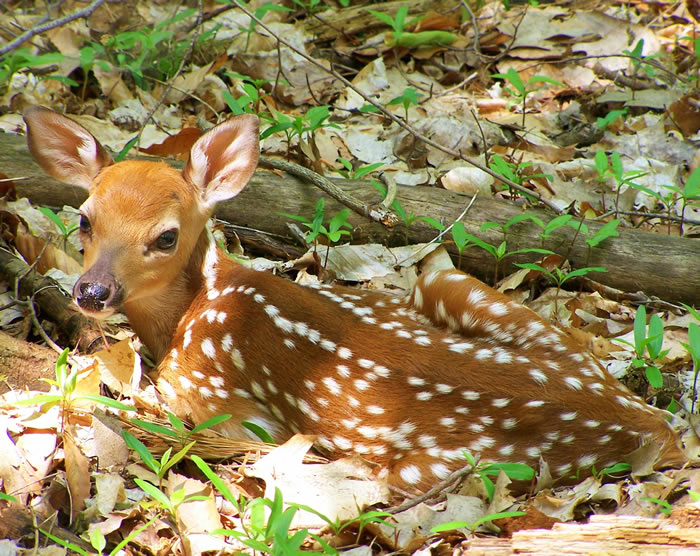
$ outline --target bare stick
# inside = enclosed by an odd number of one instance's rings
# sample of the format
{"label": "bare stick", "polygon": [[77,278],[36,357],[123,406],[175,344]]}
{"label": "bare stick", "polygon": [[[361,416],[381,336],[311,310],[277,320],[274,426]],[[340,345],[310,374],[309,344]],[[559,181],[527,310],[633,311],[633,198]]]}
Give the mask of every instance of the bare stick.
{"label": "bare stick", "polygon": [[49,30],[59,27],[77,19],[89,17],[105,0],[94,0],[92,4],[83,9],[58,19],[50,20],[27,31],[0,49],[0,55],[5,54],[37,35]]}

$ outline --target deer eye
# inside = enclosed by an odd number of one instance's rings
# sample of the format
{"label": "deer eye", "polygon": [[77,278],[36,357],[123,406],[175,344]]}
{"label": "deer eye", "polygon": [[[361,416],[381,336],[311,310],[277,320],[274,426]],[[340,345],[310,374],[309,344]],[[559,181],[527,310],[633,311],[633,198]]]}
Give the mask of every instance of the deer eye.
{"label": "deer eye", "polygon": [[177,243],[177,236],[178,238],[177,230],[172,230],[164,231],[156,240],[154,245],[157,249],[165,251],[173,249]]}
{"label": "deer eye", "polygon": [[89,220],[86,216],[81,214],[80,219],[79,228],[81,233],[88,234],[92,233],[91,232],[91,225]]}

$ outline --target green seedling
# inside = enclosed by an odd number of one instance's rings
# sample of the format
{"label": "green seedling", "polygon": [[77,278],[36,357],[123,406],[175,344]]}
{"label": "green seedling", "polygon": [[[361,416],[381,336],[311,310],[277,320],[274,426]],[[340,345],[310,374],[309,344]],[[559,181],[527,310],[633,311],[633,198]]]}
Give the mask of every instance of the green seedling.
{"label": "green seedling", "polygon": [[592,475],[598,479],[602,479],[606,476],[612,476],[616,475],[625,474],[631,470],[631,467],[628,463],[620,462],[611,466],[603,468],[600,471],[596,470],[595,466],[592,467]]}
{"label": "green seedling", "polygon": [[289,159],[292,139],[297,136],[302,141],[309,135],[313,134],[316,130],[326,127],[340,128],[337,124],[328,121],[330,114],[328,106],[323,105],[313,107],[301,115],[297,115],[293,117],[288,116],[280,112],[276,112],[274,115],[268,116],[261,114],[263,118],[268,119],[271,123],[261,134],[261,140],[273,134],[281,132],[285,134],[287,143],[287,156]]}
{"label": "green seedling", "polygon": [[446,31],[432,30],[428,31],[412,32],[405,31],[406,28],[415,25],[423,16],[415,18],[406,23],[406,18],[408,14],[408,4],[402,4],[398,9],[394,18],[383,12],[368,9],[367,11],[383,23],[389,26],[392,30],[386,42],[389,47],[393,47],[416,48],[421,46],[434,45],[449,45],[456,41],[457,35]]}
{"label": "green seedling", "polygon": [[46,207],[39,207],[39,211],[47,217],[58,228],[61,233],[63,237],[64,249],[69,237],[75,232],[79,229],[79,225],[66,225],[60,217],[50,209]]}
{"label": "green seedling", "polygon": [[241,425],[252,432],[263,442],[269,444],[275,444],[274,440],[268,432],[264,428],[257,424],[252,422],[246,421],[242,421]]}
{"label": "green seedling", "polygon": [[671,504],[667,501],[656,498],[650,497],[641,497],[641,500],[647,501],[652,503],[657,506],[657,511],[667,516],[671,514],[673,508]]}
{"label": "green seedling", "polygon": [[551,272],[537,263],[515,263],[517,267],[540,272],[546,276],[556,284],[557,288],[555,294],[555,300],[554,307],[555,315],[558,315],[558,299],[561,288],[566,281],[572,278],[584,276],[592,272],[607,272],[606,267],[586,267],[567,272],[556,266]]}
{"label": "green seedling", "polygon": [[[668,185],[663,186],[674,194],[675,198],[680,198],[682,202],[681,217],[681,234],[683,234],[683,222],[687,205],[692,205],[696,206],[700,204],[700,167],[697,167],[693,171],[686,181],[682,189],[674,186]],[[668,203],[669,215],[670,211],[671,203]]]}
{"label": "green seedling", "polygon": [[604,151],[597,151],[594,157],[594,165],[592,166],[598,173],[596,180],[602,183],[608,182],[611,177],[616,182],[615,215],[617,219],[619,208],[619,200],[623,187],[632,187],[650,194],[654,194],[651,190],[632,181],[641,177],[645,176],[648,172],[633,170],[625,173],[620,155],[616,151],[611,154],[609,160]]}
{"label": "green seedling", "polygon": [[403,107],[406,121],[408,121],[408,109],[412,106],[417,106],[419,103],[419,98],[424,94],[408,86],[401,95],[394,98],[387,103],[387,106],[401,105]]}
{"label": "green seedling", "polygon": [[626,107],[619,110],[613,110],[608,113],[605,117],[597,117],[596,124],[600,129],[605,130],[617,120],[621,117],[625,117],[628,112],[628,108]]}
{"label": "green seedling", "polygon": [[633,347],[636,356],[632,361],[633,367],[643,369],[648,382],[655,390],[663,387],[663,376],[655,364],[667,354],[669,350],[662,350],[663,342],[663,323],[657,314],[651,315],[647,328],[646,308],[641,304],[637,310],[634,322],[633,333],[634,343],[618,338],[614,340]]}
{"label": "green seedling", "polygon": [[[419,220],[426,223],[440,232],[444,231],[445,227],[442,223],[431,217],[415,215],[412,211],[406,211],[397,198],[392,203],[391,207],[403,222],[405,231],[405,242],[408,246],[409,236],[409,229],[412,224]],[[370,180],[371,185],[385,198],[387,194],[387,191],[385,187],[375,180]]]}
{"label": "green seedling", "polygon": [[700,501],[700,492],[697,492],[692,490],[688,490],[688,494],[691,499],[693,502],[697,502]]}
{"label": "green seedling", "polygon": [[[108,554],[110,556],[116,556],[121,553],[126,546],[143,531],[156,521],[158,517],[156,516],[138,528],[134,530],[112,549]],[[94,554],[87,551],[72,542],[62,539],[42,529],[38,530],[48,538],[60,545],[82,556],[94,556]],[[99,530],[95,528],[90,533],[87,539],[98,555],[102,556],[107,543],[105,537]]]}
{"label": "green seedling", "polygon": [[467,237],[467,234],[463,222],[458,221],[453,224],[451,231],[451,235],[458,252],[458,269],[461,270],[462,254],[465,249],[473,245]]}
{"label": "green seedling", "polygon": [[[681,342],[681,343],[691,356],[693,364],[693,375],[694,379],[693,384],[693,391],[691,412],[694,412],[695,408],[695,402],[697,395],[697,385],[698,375],[700,371],[700,325],[695,322],[691,322],[688,327],[688,344]],[[684,305],[693,314],[694,318],[700,321],[700,314],[696,311],[688,306]]]}
{"label": "green seedling", "polygon": [[385,165],[382,163],[375,163],[363,166],[354,169],[352,163],[344,158],[338,156],[337,161],[342,164],[343,168],[335,170],[335,171],[346,179],[360,179]]}
{"label": "green seedling", "polygon": [[32,398],[13,402],[16,406],[24,406],[42,404],[45,410],[57,404],[61,404],[65,411],[69,411],[73,403],[80,400],[89,401],[123,411],[136,411],[134,407],[128,406],[113,399],[101,395],[83,394],[76,394],[78,371],[77,367],[70,369],[68,362],[69,349],[65,348],[58,358],[55,367],[56,380],[48,379],[40,379],[57,388],[58,393],[41,394]]}
{"label": "green seedling", "polygon": [[[590,259],[592,249],[596,247],[605,240],[610,238],[619,236],[618,227],[620,220],[614,219],[605,224],[592,236],[585,239],[587,246],[587,251],[586,264]],[[586,226],[585,231],[582,229],[582,233],[588,235],[588,230]],[[580,224],[585,227],[585,225],[581,222]]]}
{"label": "green seedling", "polygon": [[16,497],[7,494],[2,492],[0,492],[0,501],[5,501],[13,503],[17,503],[18,501]]}
{"label": "green seedling", "polygon": [[141,459],[157,476],[160,484],[168,470],[181,461],[196,442],[192,441],[187,444],[179,451],[171,457],[172,451],[172,447],[168,448],[163,455],[160,460],[156,459],[142,442],[126,430],[122,430],[122,436],[127,446],[138,454]]}
{"label": "green seedling", "polygon": [[190,430],[186,429],[184,422],[175,415],[168,411],[167,415],[171,428],[161,425],[137,419],[132,419],[131,422],[152,433],[161,435],[176,440],[183,446],[187,443],[192,435],[220,424],[231,418],[231,415],[221,415],[213,417],[196,426]]}
{"label": "green seedling", "polygon": [[504,87],[504,89],[513,99],[512,105],[520,104],[522,115],[522,127],[525,128],[526,102],[529,95],[542,88],[538,85],[545,83],[556,86],[563,87],[564,85],[556,79],[541,75],[534,75],[528,81],[524,83],[516,70],[511,67],[504,73],[491,74],[491,77],[501,79],[510,84],[512,88]]}
{"label": "green seedling", "polygon": [[[531,180],[537,178],[542,178],[552,181],[552,175],[541,173],[535,173],[525,176],[523,174],[523,170],[533,165],[531,162],[509,163],[497,154],[493,154],[489,162],[490,169],[507,179],[521,186],[527,180]],[[508,185],[504,186],[510,190],[511,195],[515,196],[520,194],[520,192],[512,189]],[[525,197],[534,202],[534,199],[526,194]]]}
{"label": "green seedling", "polygon": [[[495,493],[495,485],[491,477],[497,477],[501,471],[510,479],[520,481],[531,481],[534,476],[534,469],[525,464],[515,463],[478,463],[473,455],[467,451],[463,451],[463,454],[468,463],[473,467],[473,471],[482,479],[489,501],[493,500]],[[494,520],[525,515],[525,512],[519,511],[493,513],[483,516],[472,523],[461,521],[453,521],[433,527],[430,531],[433,533],[438,533],[461,528],[467,528],[473,533],[480,525]]]}
{"label": "green seedling", "polygon": [[477,246],[483,249],[493,256],[496,261],[494,272],[494,285],[498,280],[498,271],[500,263],[509,257],[520,254],[535,253],[549,255],[554,253],[550,250],[538,248],[528,248],[511,251],[507,251],[507,242],[504,240],[497,246],[492,245],[469,233],[465,233],[462,238],[471,242]]}
{"label": "green seedling", "polygon": [[[305,237],[305,242],[314,244],[314,250],[316,249],[319,235],[325,237],[330,245],[337,242],[344,236],[351,236],[352,226],[347,222],[350,212],[349,208],[343,209],[334,215],[331,220],[324,224],[325,214],[324,203],[324,199],[320,198],[316,203],[313,217],[310,219],[302,216],[279,212],[279,215],[295,220],[301,223],[309,229]],[[323,267],[325,268],[328,258],[329,250],[327,250]]]}
{"label": "green seedling", "polygon": [[[60,53],[49,53],[38,55],[33,55],[29,48],[18,48],[0,60],[0,91],[4,90],[10,83],[14,74],[26,69],[33,69],[52,64],[58,63],[64,60],[64,55]],[[50,77],[42,77],[42,79],[49,78],[55,78],[55,75]]]}
{"label": "green seedling", "polygon": [[636,75],[639,70],[639,68],[643,66],[646,75],[649,79],[653,79],[655,75],[654,67],[648,61],[659,56],[657,55],[642,56],[644,44],[644,39],[640,39],[635,45],[632,51],[623,48],[622,53],[630,57],[631,63],[632,75]]}

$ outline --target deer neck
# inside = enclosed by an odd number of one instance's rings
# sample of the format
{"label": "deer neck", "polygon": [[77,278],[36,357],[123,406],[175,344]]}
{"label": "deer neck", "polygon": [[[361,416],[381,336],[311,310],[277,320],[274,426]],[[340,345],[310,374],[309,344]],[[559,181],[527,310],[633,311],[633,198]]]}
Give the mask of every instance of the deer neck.
{"label": "deer neck", "polygon": [[134,331],[151,353],[157,363],[161,361],[167,352],[178,325],[199,292],[207,283],[207,276],[215,272],[214,266],[218,261],[218,248],[212,234],[206,228],[200,235],[185,268],[167,287],[153,295],[124,304],[124,310]]}

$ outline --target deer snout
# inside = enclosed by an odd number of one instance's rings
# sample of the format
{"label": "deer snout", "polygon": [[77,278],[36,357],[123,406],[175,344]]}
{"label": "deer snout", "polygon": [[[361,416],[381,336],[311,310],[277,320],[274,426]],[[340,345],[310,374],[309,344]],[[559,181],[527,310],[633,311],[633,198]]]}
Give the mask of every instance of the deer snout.
{"label": "deer snout", "polygon": [[123,290],[115,280],[110,278],[96,279],[87,275],[80,276],[73,289],[73,297],[81,312],[94,317],[106,317],[118,310],[123,298]]}

